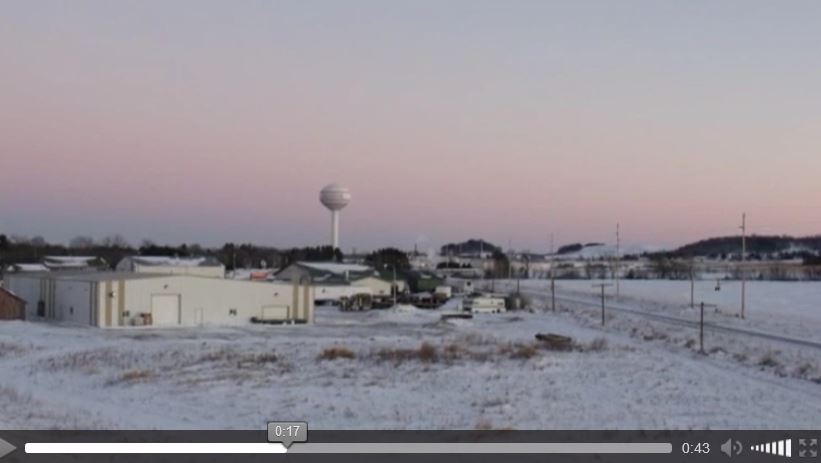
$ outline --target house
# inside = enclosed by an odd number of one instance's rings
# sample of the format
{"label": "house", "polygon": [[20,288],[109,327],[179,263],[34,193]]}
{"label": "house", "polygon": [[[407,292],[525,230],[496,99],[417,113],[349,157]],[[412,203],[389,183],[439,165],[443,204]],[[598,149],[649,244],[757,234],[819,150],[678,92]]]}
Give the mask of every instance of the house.
{"label": "house", "polygon": [[31,272],[48,272],[49,268],[42,264],[36,263],[17,263],[9,265],[6,269],[6,272],[10,273]]}
{"label": "house", "polygon": [[282,269],[274,276],[278,279],[290,280],[295,277],[310,277],[313,282],[319,283],[332,280],[350,281],[374,274],[375,270],[371,267],[365,265],[355,264],[348,264],[332,262],[318,262],[298,261]]}
{"label": "house", "polygon": [[5,274],[5,286],[26,302],[25,318],[29,320],[44,319],[80,325],[100,327],[118,327],[140,325],[166,326],[233,325],[249,324],[256,321],[308,323],[313,322],[313,288],[308,284],[297,282],[265,282],[241,281],[189,275],[106,271],[108,272],[67,272],[15,273]]}
{"label": "house", "polygon": [[225,278],[225,266],[215,258],[211,257],[188,257],[182,258],[178,257],[158,256],[130,256],[122,259],[116,266],[116,270],[122,272],[165,274],[185,275],[216,278]]}
{"label": "house", "polygon": [[6,270],[9,272],[37,272],[60,271],[98,271],[106,269],[108,265],[103,259],[93,256],[44,256],[40,263],[17,263],[9,265]]}
{"label": "house", "polygon": [[108,263],[104,260],[98,257],[92,256],[45,256],[42,260],[43,265],[50,270],[55,271],[65,270],[68,271],[76,271],[80,270],[95,271],[108,268]]}
{"label": "house", "polygon": [[445,279],[438,276],[432,272],[421,270],[411,270],[403,272],[403,276],[407,281],[411,291],[415,293],[422,292],[435,292],[437,287],[444,285]]}
{"label": "house", "polygon": [[0,287],[0,320],[21,320],[25,319],[25,313],[26,301],[9,290],[1,286]]}
{"label": "house", "polygon": [[[358,264],[348,264],[332,262],[311,262],[299,261],[284,268],[274,276],[279,280],[287,280],[308,278],[314,287],[316,300],[332,300],[337,301],[342,297],[349,297],[355,294],[368,294],[374,296],[387,296],[392,294],[393,280],[392,275],[381,274],[371,267]],[[404,292],[408,289],[406,281],[398,276],[396,282],[397,292]]]}

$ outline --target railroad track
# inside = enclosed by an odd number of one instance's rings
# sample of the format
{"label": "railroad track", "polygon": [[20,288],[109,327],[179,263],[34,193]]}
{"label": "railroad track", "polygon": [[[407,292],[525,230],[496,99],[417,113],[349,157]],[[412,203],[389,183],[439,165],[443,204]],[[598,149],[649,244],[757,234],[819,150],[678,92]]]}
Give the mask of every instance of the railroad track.
{"label": "railroad track", "polygon": [[[799,346],[821,350],[821,342],[818,342],[754,330],[723,325],[712,322],[704,322],[705,330],[720,333],[742,335]],[[661,314],[625,306],[621,303],[605,302],[606,310],[629,314],[652,320],[674,325],[699,329],[699,322],[692,320]],[[559,295],[557,290],[556,300],[564,302],[577,304],[597,309],[601,307],[600,300],[584,299]],[[524,289],[521,293],[543,297],[550,297],[550,290],[543,291],[528,289]]]}

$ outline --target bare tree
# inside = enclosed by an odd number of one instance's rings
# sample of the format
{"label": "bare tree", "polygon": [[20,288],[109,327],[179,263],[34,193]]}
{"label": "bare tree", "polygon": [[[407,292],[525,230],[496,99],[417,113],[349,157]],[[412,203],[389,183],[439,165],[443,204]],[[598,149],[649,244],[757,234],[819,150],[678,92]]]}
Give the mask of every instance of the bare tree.
{"label": "bare tree", "polygon": [[86,236],[77,236],[71,239],[69,243],[69,247],[73,249],[86,249],[90,248],[94,246],[94,241],[92,237]]}
{"label": "bare tree", "polygon": [[21,245],[25,244],[29,244],[31,241],[29,237],[24,235],[13,234],[9,237],[9,241],[14,244]]}
{"label": "bare tree", "polygon": [[101,240],[101,245],[105,247],[118,248],[125,249],[123,248],[128,248],[131,246],[128,242],[121,234],[117,233],[112,235],[107,236]]}

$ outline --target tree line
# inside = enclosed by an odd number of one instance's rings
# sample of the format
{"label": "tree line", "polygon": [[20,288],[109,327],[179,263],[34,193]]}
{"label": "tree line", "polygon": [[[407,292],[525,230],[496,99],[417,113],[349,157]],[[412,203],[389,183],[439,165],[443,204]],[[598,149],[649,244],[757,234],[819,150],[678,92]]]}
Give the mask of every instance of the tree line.
{"label": "tree line", "polygon": [[303,247],[284,249],[247,243],[226,243],[220,247],[208,247],[195,243],[183,243],[178,245],[158,244],[150,240],[143,240],[138,246],[130,244],[122,235],[116,234],[97,240],[87,236],[78,236],[72,239],[66,244],[49,242],[40,236],[31,237],[20,235],[12,235],[0,234],[0,270],[7,268],[10,264],[40,262],[44,256],[94,256],[102,259],[112,268],[124,257],[135,255],[178,257],[212,257],[223,263],[229,271],[238,268],[280,268],[297,261],[329,261],[342,262],[344,255],[340,249],[329,246]]}

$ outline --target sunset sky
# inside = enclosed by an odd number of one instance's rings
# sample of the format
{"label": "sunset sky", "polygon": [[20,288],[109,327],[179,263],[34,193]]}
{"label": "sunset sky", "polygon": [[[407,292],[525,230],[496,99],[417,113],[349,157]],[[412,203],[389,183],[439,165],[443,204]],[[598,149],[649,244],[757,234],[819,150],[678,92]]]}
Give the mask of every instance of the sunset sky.
{"label": "sunset sky", "polygon": [[400,1],[56,1],[0,1],[0,233],[36,235],[63,242],[77,235],[103,236],[119,232],[135,244],[148,237],[158,242],[216,244],[245,241],[281,246],[325,244],[329,237],[329,214],[318,202],[318,190],[334,180],[350,187],[354,198],[341,217],[342,250],[395,246],[428,248],[476,236],[519,249],[546,250],[551,231],[559,244],[577,241],[612,241],[616,222],[621,222],[625,242],[670,246],[710,236],[736,234],[742,211],[748,212],[751,233],[821,234],[821,1]]}

